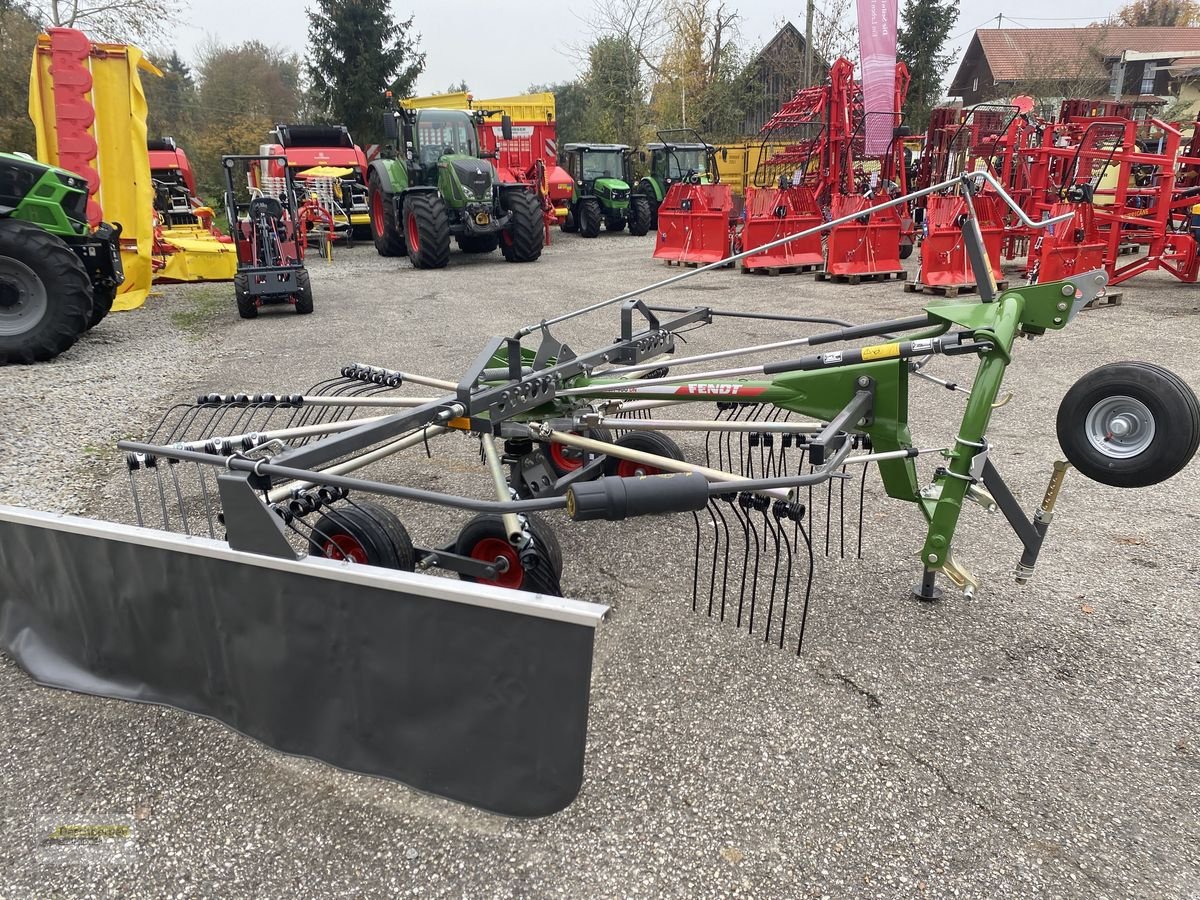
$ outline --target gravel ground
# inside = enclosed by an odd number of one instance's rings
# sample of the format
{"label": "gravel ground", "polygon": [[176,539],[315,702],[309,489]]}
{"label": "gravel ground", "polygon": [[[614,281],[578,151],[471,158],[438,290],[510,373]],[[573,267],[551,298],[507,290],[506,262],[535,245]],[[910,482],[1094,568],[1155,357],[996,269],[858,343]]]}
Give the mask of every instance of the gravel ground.
{"label": "gravel ground", "polygon": [[[1071,477],[1033,583],[1019,589],[1010,576],[1019,546],[997,517],[967,513],[957,555],[983,582],[979,597],[921,606],[908,598],[923,530],[915,509],[883,499],[871,482],[863,560],[820,560],[805,652],[799,659],[690,610],[691,517],[561,528],[568,595],[610,603],[614,612],[598,632],[585,787],[567,811],[535,822],[502,819],[385,782],[279,754],[216,723],[174,711],[41,689],[0,654],[0,897],[381,896],[963,897],[1200,898],[1200,753],[1197,634],[1200,465],[1164,485],[1127,493]],[[202,390],[300,390],[356,360],[453,378],[491,334],[673,274],[649,259],[650,240],[607,234],[594,241],[559,234],[538,264],[524,267],[453,254],[448,270],[420,273],[361,246],[313,267],[316,315],[266,314],[251,323],[238,320],[228,285],[166,287],[141,310],[114,316],[53,364],[4,370],[0,414],[0,502],[126,520],[130,517],[113,442],[146,432],[167,405]],[[1153,358],[1200,386],[1197,289],[1152,275],[1126,287],[1124,305],[1087,313],[1067,331],[1021,347],[1006,385],[1016,396],[993,420],[994,459],[1028,509],[1040,497],[1057,451],[1052,428],[1058,401],[1075,378],[1104,361]],[[659,296],[674,303],[835,316],[857,321],[911,314],[919,300],[894,284],[850,287],[721,271],[684,282]],[[113,816],[134,822],[137,842],[125,857],[87,863],[47,854],[32,835],[45,819],[110,821]],[[916,439],[930,447],[952,436],[962,397],[922,382],[913,384]],[[478,467],[464,447],[402,471],[448,490],[482,490]],[[789,330],[773,323],[725,323],[688,335],[690,352],[778,339]],[[560,336],[581,347],[612,338],[615,312],[563,326]],[[449,536],[456,520],[413,509],[404,514],[415,534]],[[967,377],[963,361],[935,360],[934,374]]]}

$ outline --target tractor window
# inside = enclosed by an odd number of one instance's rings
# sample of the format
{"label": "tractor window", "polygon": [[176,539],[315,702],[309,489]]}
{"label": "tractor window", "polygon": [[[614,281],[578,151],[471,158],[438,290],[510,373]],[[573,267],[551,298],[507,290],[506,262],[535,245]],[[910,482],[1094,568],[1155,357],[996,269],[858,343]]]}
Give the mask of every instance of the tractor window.
{"label": "tractor window", "polygon": [[705,172],[707,167],[704,151],[699,149],[682,150],[677,148],[669,154],[669,166],[668,177],[675,179],[680,179],[687,176],[689,172],[698,174]]}
{"label": "tractor window", "polygon": [[440,157],[446,155],[457,155],[478,156],[478,149],[475,128],[466,114],[456,113],[423,112],[418,118],[417,141],[420,152],[420,163],[425,166],[435,165]]}
{"label": "tractor window", "polygon": [[582,172],[583,180],[589,181],[601,178],[609,178],[622,179],[624,175],[624,165],[623,154],[619,151],[590,151],[582,154]]}

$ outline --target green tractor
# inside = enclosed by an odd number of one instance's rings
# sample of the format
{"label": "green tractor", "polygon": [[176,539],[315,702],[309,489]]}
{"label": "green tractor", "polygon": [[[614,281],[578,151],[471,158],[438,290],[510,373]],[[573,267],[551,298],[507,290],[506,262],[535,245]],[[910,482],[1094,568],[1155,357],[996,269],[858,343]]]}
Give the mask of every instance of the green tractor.
{"label": "green tractor", "polygon": [[575,181],[575,187],[562,228],[566,232],[577,232],[587,239],[599,235],[602,223],[608,231],[621,231],[628,225],[630,233],[636,236],[646,235],[652,226],[652,209],[649,197],[633,190],[632,153],[628,145],[571,143],[564,146],[562,154],[566,169]]}
{"label": "green tractor", "polygon": [[81,334],[98,323],[110,310],[123,276],[119,252],[120,229],[103,223],[94,230],[87,223],[88,187],[86,180],[70,172],[40,163],[25,155],[0,153],[0,363],[48,361],[69,348]]}
{"label": "green tractor", "polygon": [[[477,129],[494,110],[407,109],[402,106],[385,116],[385,132],[397,145],[371,164],[368,177],[368,198],[372,236],[378,253],[385,256],[407,255],[414,268],[433,269],[448,265],[451,235],[464,253],[489,253],[499,247],[508,262],[532,262],[540,257],[545,237],[541,204],[528,183],[500,183],[490,160],[495,154],[480,150]],[[501,128],[505,139],[512,140],[512,120],[504,115]]]}
{"label": "green tractor", "polygon": [[641,160],[646,161],[646,151],[649,155],[649,174],[641,179],[638,190],[649,198],[651,206],[651,228],[657,228],[658,209],[671,185],[681,181],[692,181],[696,183],[720,183],[716,160],[716,148],[702,139],[698,132],[691,129],[674,129],[656,132],[660,141],[647,144]]}

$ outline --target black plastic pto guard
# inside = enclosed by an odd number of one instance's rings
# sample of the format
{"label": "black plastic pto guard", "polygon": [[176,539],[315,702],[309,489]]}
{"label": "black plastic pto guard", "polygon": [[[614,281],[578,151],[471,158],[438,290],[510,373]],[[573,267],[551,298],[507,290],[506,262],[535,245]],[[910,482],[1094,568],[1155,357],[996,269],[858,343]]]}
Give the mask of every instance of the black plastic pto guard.
{"label": "black plastic pto guard", "polygon": [[535,817],[560,811],[574,799],[582,782],[594,629],[608,608],[600,605],[322,559],[282,559],[232,550],[223,542],[0,506],[0,646],[40,684],[109,697],[166,705],[214,718],[285,753],[312,757],[352,771],[395,779],[415,788],[508,816]]}

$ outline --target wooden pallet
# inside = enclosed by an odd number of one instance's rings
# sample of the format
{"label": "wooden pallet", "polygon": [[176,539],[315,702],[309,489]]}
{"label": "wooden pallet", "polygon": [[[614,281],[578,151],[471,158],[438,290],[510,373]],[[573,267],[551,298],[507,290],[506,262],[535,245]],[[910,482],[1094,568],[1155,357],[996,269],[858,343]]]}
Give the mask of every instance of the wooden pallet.
{"label": "wooden pallet", "polygon": [[795,274],[818,273],[823,271],[823,263],[798,265],[743,268],[741,272],[765,274],[769,276],[777,276],[781,274]]}
{"label": "wooden pallet", "polygon": [[[954,298],[963,293],[972,293],[977,291],[977,284],[957,285],[927,285],[916,282],[905,282],[904,291],[911,293],[919,293],[942,296],[949,298]],[[1007,290],[1009,284],[1008,280],[1001,280],[996,283],[997,291]]]}
{"label": "wooden pallet", "polygon": [[1085,305],[1084,309],[1094,310],[1109,307],[1113,307],[1122,305],[1123,291],[1110,291],[1099,297],[1097,297]]}
{"label": "wooden pallet", "polygon": [[1131,255],[1135,255],[1141,252],[1142,248],[1142,244],[1132,243],[1126,243],[1118,246],[1118,256]]}
{"label": "wooden pallet", "polygon": [[834,283],[855,285],[865,282],[877,282],[888,281],[893,279],[902,280],[907,277],[907,272],[903,270],[864,274],[844,275],[838,275],[823,271],[818,271],[815,278],[819,281],[829,281]]}
{"label": "wooden pallet", "polygon": [[692,261],[668,260],[664,260],[665,264],[670,267],[682,267],[695,269],[707,265],[711,265],[711,263]]}

